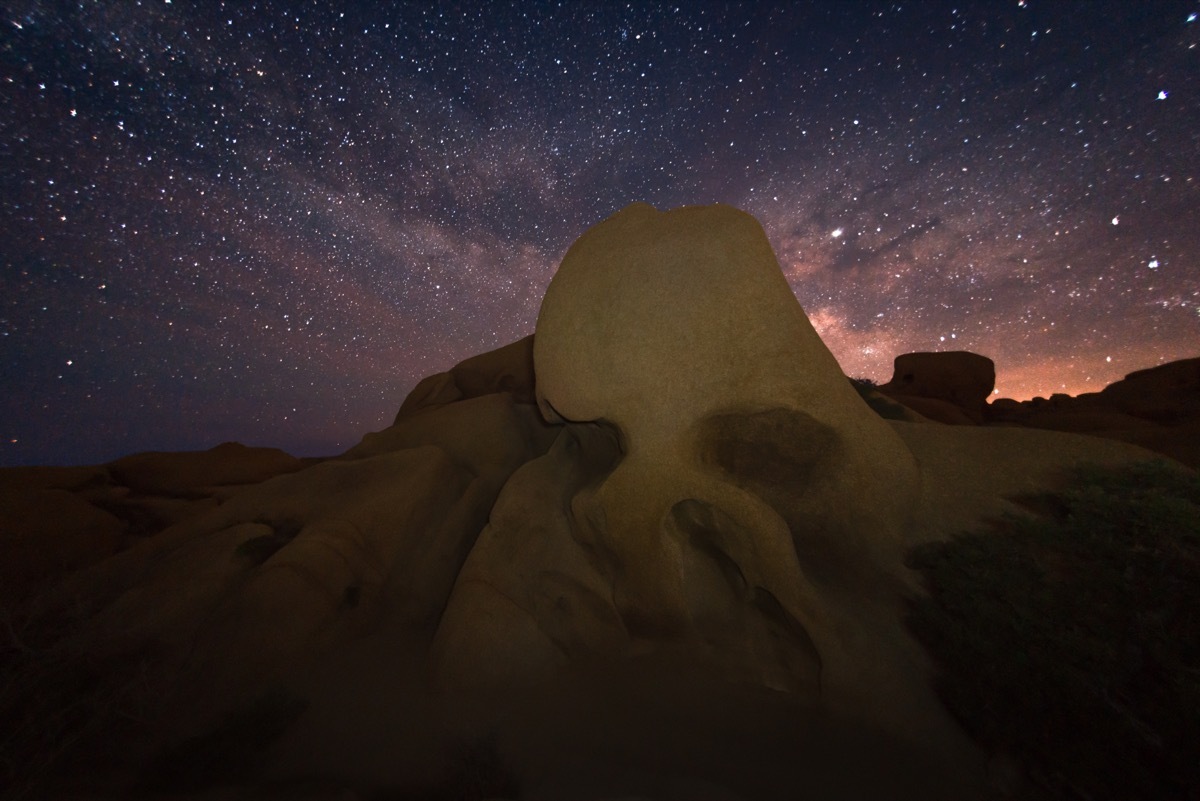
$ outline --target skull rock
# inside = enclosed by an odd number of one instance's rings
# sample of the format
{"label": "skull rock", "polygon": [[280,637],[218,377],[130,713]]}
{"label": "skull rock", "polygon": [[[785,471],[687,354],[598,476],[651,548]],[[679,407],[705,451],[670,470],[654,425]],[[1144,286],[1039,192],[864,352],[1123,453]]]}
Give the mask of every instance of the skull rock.
{"label": "skull rock", "polygon": [[787,542],[749,541],[761,552],[744,554],[764,579],[800,554],[795,576],[774,576],[785,585],[821,581],[844,585],[843,569],[861,575],[894,558],[917,484],[916,464],[893,430],[860,402],[795,298],[758,223],[747,214],[726,206],[684,208],[663,213],[638,203],[587,231],[569,250],[542,303],[534,348],[538,403],[547,417],[573,421],[604,421],[619,430],[626,453],[595,499],[605,507],[611,545],[625,557],[630,573],[616,590],[623,616],[653,615],[666,631],[687,620],[678,568],[679,546],[657,533],[669,519],[666,510],[689,498],[735,511],[754,530],[788,531]]}
{"label": "skull rock", "polygon": [[935,706],[925,696],[916,704],[896,700],[926,692],[891,666],[922,662],[900,625],[898,597],[906,579],[901,557],[920,483],[916,462],[898,435],[862,402],[798,304],[756,219],[729,206],[689,207],[664,212],[636,203],[592,228],[569,249],[542,302],[534,342],[535,392],[543,416],[566,426],[552,451],[519,469],[509,481],[457,582],[435,641],[436,669],[455,684],[507,684],[521,677],[536,681],[577,660],[682,647],[739,679],[830,701],[876,719],[889,704],[900,726],[923,729],[902,710]]}

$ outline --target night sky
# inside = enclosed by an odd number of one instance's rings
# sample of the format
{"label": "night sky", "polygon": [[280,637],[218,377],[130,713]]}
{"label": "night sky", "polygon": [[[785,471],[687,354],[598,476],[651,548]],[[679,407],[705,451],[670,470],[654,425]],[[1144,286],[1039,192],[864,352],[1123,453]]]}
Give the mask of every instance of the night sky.
{"label": "night sky", "polygon": [[768,4],[469,3],[35,2],[16,0],[0,13],[0,464],[101,462],[133,451],[207,448],[226,440],[281,447],[298,455],[332,455],[388,424],[405,395],[421,377],[532,332],[541,297],[568,245],[588,227],[635,200],[661,207],[722,202],[748,210],[763,223],[797,296],[847,374],[887,381],[895,354],[919,350],[973,350],[996,360],[999,394],[1015,398],[1096,390],[1132,371],[1200,352],[1200,1],[803,2]]}

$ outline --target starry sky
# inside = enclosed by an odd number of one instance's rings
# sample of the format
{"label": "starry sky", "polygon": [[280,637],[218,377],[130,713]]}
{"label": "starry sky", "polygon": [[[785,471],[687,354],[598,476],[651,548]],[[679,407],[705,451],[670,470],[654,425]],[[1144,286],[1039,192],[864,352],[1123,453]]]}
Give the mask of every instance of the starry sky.
{"label": "starry sky", "polygon": [[14,0],[0,12],[0,464],[97,463],[134,451],[206,448],[226,440],[277,446],[298,455],[328,455],[387,425],[418,379],[532,332],[541,297],[567,247],[583,230],[635,200],[661,207],[722,202],[748,210],[762,222],[799,300],[848,375],[888,380],[894,355],[916,350],[973,350],[996,360],[998,394],[1016,398],[1096,390],[1133,370],[1200,354],[1200,4],[1197,0],[1035,0],[745,3],[539,2],[381,3]]}

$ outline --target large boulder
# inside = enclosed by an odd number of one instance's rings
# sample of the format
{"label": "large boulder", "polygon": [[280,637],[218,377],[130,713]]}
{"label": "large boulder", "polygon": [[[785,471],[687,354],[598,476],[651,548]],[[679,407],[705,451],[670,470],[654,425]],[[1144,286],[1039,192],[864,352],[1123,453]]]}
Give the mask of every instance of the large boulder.
{"label": "large boulder", "polygon": [[566,666],[638,653],[653,642],[683,649],[735,679],[793,693],[883,727],[898,737],[926,737],[962,757],[954,727],[932,701],[920,654],[879,609],[895,610],[907,585],[901,564],[920,481],[915,460],[892,428],[869,409],[846,379],[798,304],[757,221],[726,205],[661,212],[638,203],[589,230],[569,249],[542,302],[534,346],[537,401],[546,418],[568,424],[551,451],[513,475],[459,577],[434,643],[439,673],[453,686],[507,688],[544,681]]}
{"label": "large boulder", "polygon": [[1101,399],[1118,410],[1137,417],[1167,423],[1200,419],[1200,357],[1173,362],[1128,374],[1125,378],[1106,387],[1100,394]]}
{"label": "large boulder", "polygon": [[434,408],[457,401],[495,393],[508,393],[517,403],[532,403],[534,399],[533,336],[530,335],[500,348],[468,358],[445,372],[429,376],[419,382],[404,400],[394,422],[428,408]]}
{"label": "large boulder", "polygon": [[[942,422],[982,424],[987,403],[995,384],[995,367],[992,359],[967,351],[925,352],[903,354],[895,358],[893,376],[889,382],[880,386],[879,391],[904,403],[924,415]],[[928,399],[957,407],[965,416],[965,421],[954,410],[942,411],[935,404],[923,403],[919,399]]]}

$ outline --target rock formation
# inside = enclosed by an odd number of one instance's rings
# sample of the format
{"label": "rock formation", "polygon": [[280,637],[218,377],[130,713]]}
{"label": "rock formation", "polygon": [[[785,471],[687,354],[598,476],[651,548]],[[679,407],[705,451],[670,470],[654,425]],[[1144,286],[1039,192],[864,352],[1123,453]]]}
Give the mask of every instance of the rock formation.
{"label": "rock formation", "polygon": [[1133,416],[1162,423],[1169,423],[1200,418],[1200,358],[1192,358],[1134,372],[1101,391],[1100,399],[1120,411]]}
{"label": "rock formation", "polygon": [[1006,398],[987,400],[994,387],[994,366],[991,360],[971,352],[906,353],[896,357],[893,379],[878,387],[855,383],[856,389],[881,416],[893,420],[923,421],[957,425],[1010,425],[1086,434],[1129,442],[1149,449],[1193,467],[1200,467],[1200,358],[1186,359],[1135,372],[1099,391],[1073,397],[1062,393],[1021,402]]}
{"label": "rock formation", "polygon": [[994,388],[995,380],[995,366],[991,359],[966,351],[928,352],[903,354],[895,358],[893,376],[889,382],[878,387],[878,391],[895,399],[930,419],[953,424],[981,424],[984,420],[987,401]]}
{"label": "rock formation", "polygon": [[[565,664],[596,654],[626,654],[643,643],[664,641],[697,651],[695,658],[727,662],[732,676],[778,689],[841,700],[881,715],[898,700],[896,675],[877,676],[876,667],[913,659],[910,655],[875,651],[889,640],[862,636],[874,623],[840,601],[848,595],[869,609],[895,596],[907,528],[920,485],[915,462],[894,431],[860,402],[798,305],[757,222],[727,207],[688,208],[665,213],[637,204],[590,230],[569,250],[543,301],[534,348],[538,404],[546,418],[569,425],[557,450],[515,474],[460,576],[435,644],[448,673],[488,682],[543,679]],[[566,513],[530,528],[524,509],[545,497],[560,498]],[[921,729],[916,711],[903,710],[896,728]],[[890,690],[865,699],[860,691],[869,685]],[[514,661],[486,657],[508,652],[521,655]]]}
{"label": "rock formation", "polygon": [[251,448],[235,443],[225,443],[207,451],[192,453],[144,453],[127,456],[106,465],[91,467],[31,467],[0,470],[0,519],[5,522],[0,542],[0,600],[19,600],[30,590],[62,574],[90,565],[172,525],[216,506],[232,493],[278,474],[300,470],[303,462],[275,448]]}
{"label": "rock formation", "polygon": [[1200,467],[1200,358],[1191,358],[1135,372],[1095,393],[1087,393],[1074,397],[1063,394],[1021,402],[1000,398],[988,405],[985,416],[988,423],[1077,432],[1130,442],[1153,450],[1193,467]]}
{"label": "rock formation", "polygon": [[[1001,772],[937,701],[928,657],[905,628],[906,603],[922,589],[904,562],[909,549],[1019,510],[1011,498],[1053,487],[1072,464],[1124,464],[1150,455],[1127,443],[1051,431],[884,420],[853,390],[797,303],[756,220],[727,206],[659,211],[639,203],[594,226],[571,247],[546,293],[534,335],[420,382],[392,424],[338,457],[312,462],[227,445],[206,454],[137,456],[98,468],[28,469],[0,474],[6,555],[20,562],[55,555],[5,615],[16,646],[7,655],[21,700],[0,704],[0,727],[17,733],[8,766],[48,764],[38,744],[62,739],[49,725],[80,705],[72,686],[104,699],[55,773],[5,776],[27,792],[164,797],[222,787],[295,796],[302,791],[454,797],[516,795],[534,798],[623,796],[965,798],[1004,794]],[[991,362],[971,353],[920,357],[897,378],[912,398],[941,399],[973,421],[991,385]],[[90,787],[70,783],[69,766],[91,764]]]}

